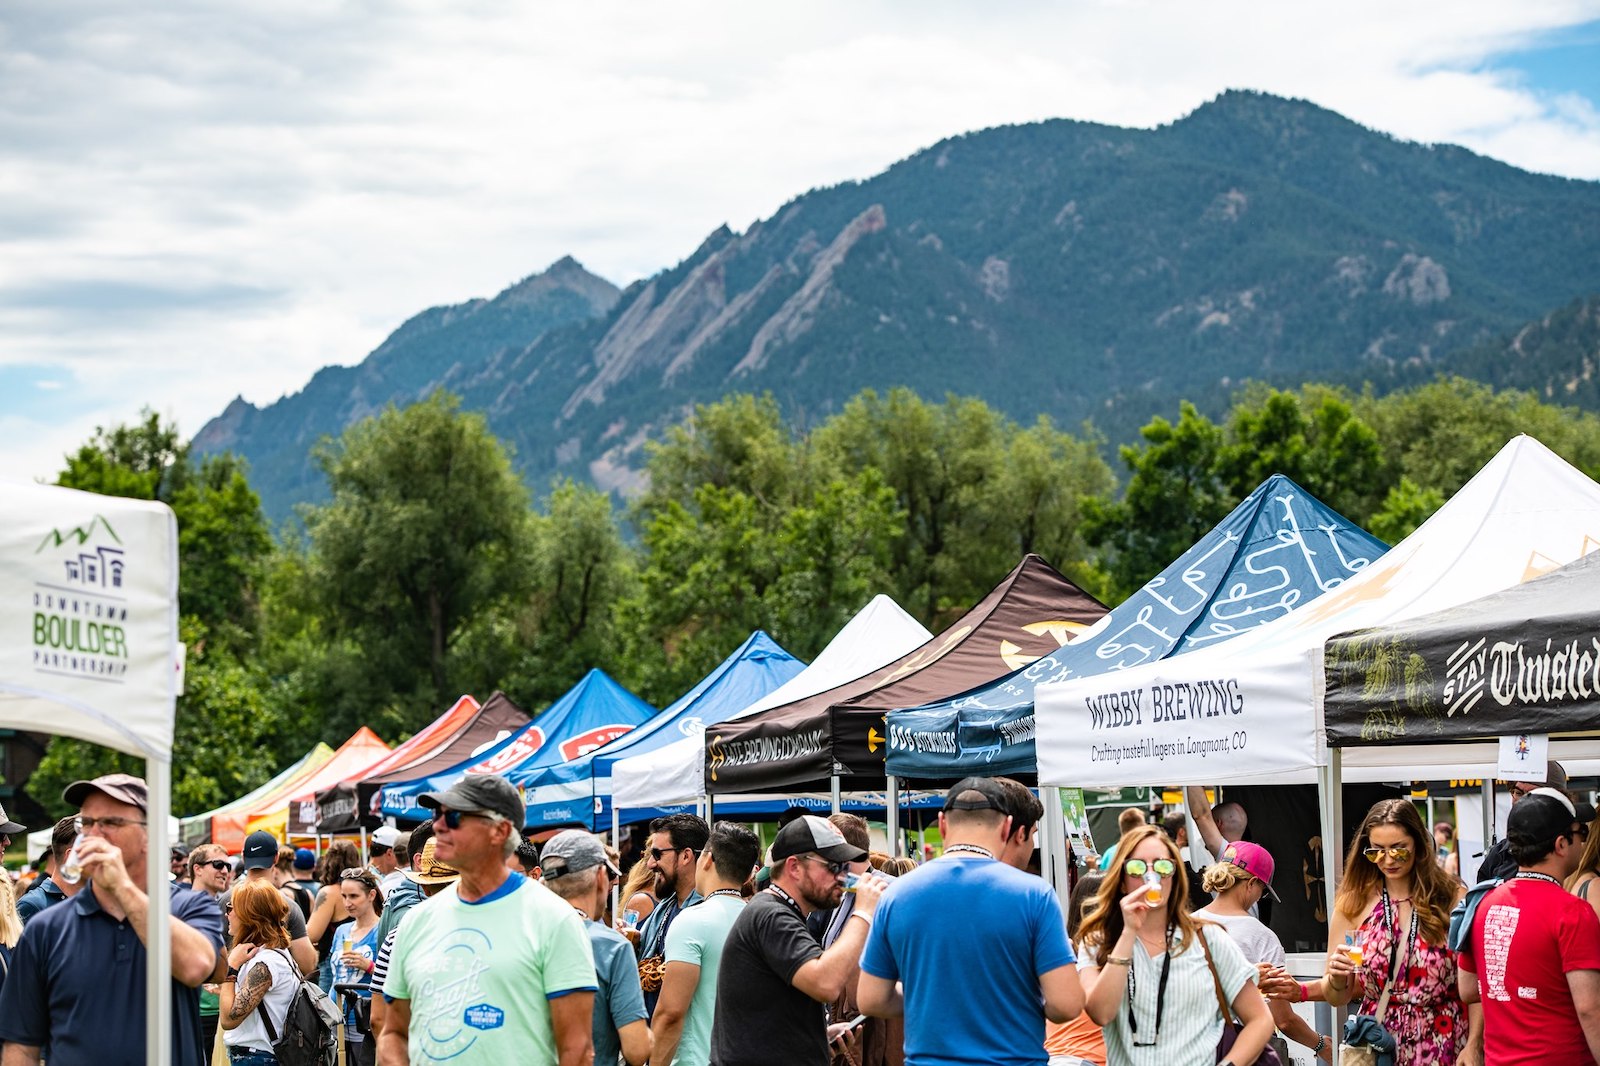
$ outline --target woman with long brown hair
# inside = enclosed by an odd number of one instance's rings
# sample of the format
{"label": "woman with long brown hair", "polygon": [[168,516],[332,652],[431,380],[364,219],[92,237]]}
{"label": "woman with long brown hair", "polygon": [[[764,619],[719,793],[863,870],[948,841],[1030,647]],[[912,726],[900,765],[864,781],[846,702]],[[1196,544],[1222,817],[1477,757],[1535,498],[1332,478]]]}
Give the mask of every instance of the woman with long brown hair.
{"label": "woman with long brown hair", "polygon": [[227,975],[219,988],[219,1017],[231,1066],[275,1066],[273,1033],[282,1036],[287,1012],[299,983],[299,974],[287,950],[290,942],[286,921],[290,904],[269,881],[243,881],[234,889],[226,911],[232,945],[227,961]]}
{"label": "woman with long brown hair", "polygon": [[1587,902],[1600,915],[1600,852],[1600,816],[1593,821],[1577,870],[1565,880],[1564,886],[1567,890]]}
{"label": "woman with long brown hair", "polygon": [[1195,921],[1189,912],[1187,876],[1179,850],[1159,825],[1143,825],[1124,834],[1116,845],[1116,863],[1099,888],[1093,906],[1079,929],[1084,958],[1093,965],[1080,967],[1089,1017],[1103,1028],[1108,1066],[1212,1066],[1225,1019],[1217,997],[1218,983],[1230,1012],[1243,1022],[1229,1060],[1243,1065],[1255,1062],[1273,1032],[1272,1018],[1255,984],[1257,972],[1220,926]]}
{"label": "woman with long brown hair", "polygon": [[317,868],[320,887],[317,893],[312,913],[307,919],[307,936],[317,948],[319,961],[318,982],[324,991],[330,991],[333,981],[333,964],[329,957],[336,927],[352,920],[343,903],[340,886],[342,870],[361,866],[359,851],[352,842],[335,840],[324,853]]}
{"label": "woman with long brown hair", "polygon": [[1393,988],[1381,1023],[1397,1042],[1395,1066],[1454,1066],[1469,1041],[1469,1016],[1457,992],[1457,966],[1446,944],[1450,911],[1465,889],[1436,863],[1433,834],[1425,827],[1415,805],[1409,799],[1389,799],[1372,806],[1351,843],[1330,923],[1328,969],[1321,982],[1324,997],[1333,1007],[1355,1002],[1354,1013],[1373,1014],[1392,973]]}

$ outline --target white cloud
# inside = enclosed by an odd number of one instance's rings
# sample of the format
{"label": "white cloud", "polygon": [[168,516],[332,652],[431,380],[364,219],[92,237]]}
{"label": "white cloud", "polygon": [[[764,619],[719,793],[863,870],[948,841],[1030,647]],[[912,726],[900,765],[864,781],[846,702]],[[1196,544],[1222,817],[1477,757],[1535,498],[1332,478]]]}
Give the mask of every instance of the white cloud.
{"label": "white cloud", "polygon": [[723,221],[741,229],[811,187],[869,175],[942,137],[1003,123],[1065,117],[1133,125],[1167,123],[1231,86],[1307,98],[1400,137],[1462,144],[1525,168],[1600,179],[1600,117],[1592,100],[1552,93],[1492,60],[1600,16],[1597,0],[1298,3],[1104,0],[1063,5],[860,2],[781,6],[698,0],[669,5],[325,4],[299,0],[262,4],[174,0],[153,11],[108,0],[25,0],[0,9],[0,270],[0,364],[57,366],[78,406],[37,412],[6,402],[0,474],[43,475],[98,423],[130,419],[148,402],[194,431],[237,393],[262,404],[301,387],[318,366],[357,361],[404,318],[428,305],[486,295],[568,253],[620,284],[674,263]]}

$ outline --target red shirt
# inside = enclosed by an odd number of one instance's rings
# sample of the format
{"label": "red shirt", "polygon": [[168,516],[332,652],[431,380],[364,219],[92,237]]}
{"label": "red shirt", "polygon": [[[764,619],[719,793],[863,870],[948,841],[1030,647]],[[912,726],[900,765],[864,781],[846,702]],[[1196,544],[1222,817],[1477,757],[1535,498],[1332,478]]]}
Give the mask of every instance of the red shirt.
{"label": "red shirt", "polygon": [[1458,955],[1459,967],[1478,976],[1485,1028],[1485,1066],[1547,1066],[1554,1063],[1594,1066],[1565,975],[1572,970],[1600,970],[1600,920],[1587,902],[1567,893],[1559,884],[1540,879],[1519,877],[1509,880],[1483,897],[1475,914],[1471,938],[1472,952]]}

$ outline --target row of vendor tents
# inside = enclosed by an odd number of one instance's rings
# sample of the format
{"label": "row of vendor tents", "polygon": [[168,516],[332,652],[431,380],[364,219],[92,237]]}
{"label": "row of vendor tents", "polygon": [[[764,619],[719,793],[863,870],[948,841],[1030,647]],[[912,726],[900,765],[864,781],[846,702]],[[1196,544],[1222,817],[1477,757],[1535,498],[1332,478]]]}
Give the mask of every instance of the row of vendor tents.
{"label": "row of vendor tents", "polygon": [[873,811],[930,803],[932,792],[899,791],[902,782],[931,787],[972,773],[1019,775],[1044,785],[1103,786],[1165,782],[1263,784],[1327,780],[1330,767],[1355,781],[1493,776],[1499,735],[1549,734],[1552,754],[1593,772],[1600,718],[1600,565],[1586,558],[1600,543],[1600,486],[1529,437],[1518,437],[1412,535],[1391,550],[1286,478],[1274,475],[1162,573],[1112,611],[1031,554],[943,633],[932,635],[884,595],[871,600],[807,666],[759,630],[679,700],[659,712],[596,669],[533,720],[499,692],[480,705],[468,696],[393,750],[364,727],[336,751],[321,745],[248,796],[182,823],[186,841],[212,840],[236,851],[248,831],[266,827],[284,838],[350,833],[387,821],[420,820],[419,795],[472,773],[502,773],[524,792],[530,826],[583,825],[596,831],[713,800],[718,815],[769,817],[795,802]]}

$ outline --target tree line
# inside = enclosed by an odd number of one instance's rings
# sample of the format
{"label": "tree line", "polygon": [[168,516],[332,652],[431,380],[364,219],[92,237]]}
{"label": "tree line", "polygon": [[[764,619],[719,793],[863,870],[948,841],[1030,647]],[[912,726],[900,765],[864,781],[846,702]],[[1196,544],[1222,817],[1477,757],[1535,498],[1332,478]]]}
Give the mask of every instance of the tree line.
{"label": "tree line", "polygon": [[[1600,469],[1600,417],[1461,379],[1445,379],[1383,397],[1313,383],[1293,392],[1246,385],[1219,422],[1184,402],[1175,421],[1157,417],[1117,453],[1119,478],[1092,428],[1067,433],[1044,418],[1022,426],[975,398],[924,399],[907,388],[862,392],[814,427],[788,421],[772,397],[737,394],[701,407],[649,446],[647,488],[627,504],[567,479],[533,500],[503,443],[447,393],[358,422],[313,452],[330,494],[274,538],[241,464],[230,455],[194,456],[175,428],[147,410],[136,423],[102,429],[65,460],[60,485],[169,503],[179,520],[181,634],[189,661],[178,707],[174,759],[174,809],[192,814],[246,793],[321,739],[336,744],[364,723],[393,742],[423,727],[464,691],[483,698],[498,687],[531,712],[547,705],[596,665],[658,707],[675,700],[757,627],[807,660],[874,594],[887,592],[935,633],[988,591],[1027,552],[1037,553],[1112,606],[1171,562],[1276,471],[1391,544],[1409,534],[1517,433],[1530,433],[1593,477]],[[54,739],[28,790],[49,807],[67,782],[118,768],[138,772],[138,761],[77,740]]]}

